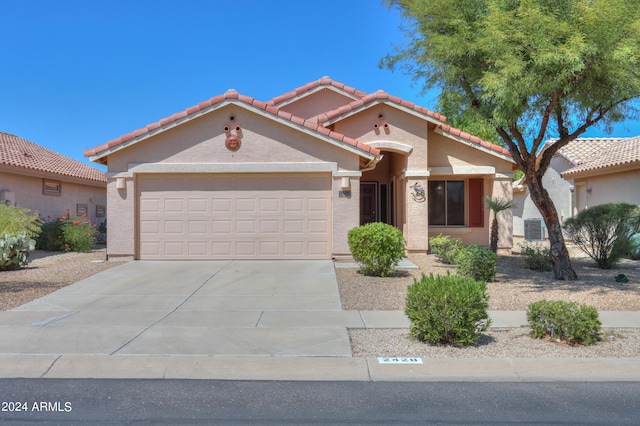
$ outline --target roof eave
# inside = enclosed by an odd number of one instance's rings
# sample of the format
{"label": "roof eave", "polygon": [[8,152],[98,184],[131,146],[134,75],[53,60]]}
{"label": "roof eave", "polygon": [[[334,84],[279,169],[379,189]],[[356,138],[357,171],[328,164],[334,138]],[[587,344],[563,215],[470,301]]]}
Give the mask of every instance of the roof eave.
{"label": "roof eave", "polygon": [[[155,125],[155,123],[146,127],[135,131],[128,135],[135,135],[138,131],[140,134],[131,138],[100,151],[94,155],[88,155],[90,161],[102,164],[107,164],[107,157],[112,154],[154,136],[174,128],[194,119],[223,108],[229,105],[237,106],[283,124],[291,128],[298,130],[336,146],[361,156],[370,160],[375,158],[378,154],[375,148],[369,148],[372,152],[366,152],[364,143],[362,149],[347,143],[342,143],[330,136],[325,134],[320,131],[311,129],[303,124],[298,124],[277,114],[267,111],[268,108],[275,109],[275,107],[264,104],[266,108],[262,108],[242,101],[242,100],[230,98],[175,120],[146,131],[142,133],[143,130]],[[107,146],[111,143],[122,139],[118,138],[106,144]],[[84,153],[90,152],[90,149]]]}
{"label": "roof eave", "polygon": [[444,131],[441,127],[437,127],[433,131],[436,133],[461,143],[465,145],[496,157],[509,162],[513,164],[516,164],[513,158],[509,155],[498,152],[490,148],[466,139],[454,134]]}
{"label": "roof eave", "polygon": [[[327,120],[322,121],[321,124],[326,127],[361,113],[369,109],[382,105],[386,105],[404,112],[433,124],[437,126],[444,123],[444,122],[428,115],[394,102],[390,101],[389,99],[381,98],[362,105],[356,108]],[[320,114],[323,115],[331,114],[331,110],[328,113]]]}
{"label": "roof eave", "polygon": [[623,163],[608,165],[599,167],[587,168],[583,168],[584,165],[578,166],[574,172],[570,169],[560,174],[565,179],[578,179],[615,173],[625,172],[637,170],[640,170],[640,158]]}

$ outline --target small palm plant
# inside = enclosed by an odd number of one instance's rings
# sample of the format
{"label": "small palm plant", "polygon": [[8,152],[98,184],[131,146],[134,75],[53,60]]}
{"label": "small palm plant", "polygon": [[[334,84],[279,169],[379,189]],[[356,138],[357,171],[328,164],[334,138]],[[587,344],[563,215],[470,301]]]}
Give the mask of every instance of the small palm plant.
{"label": "small palm plant", "polygon": [[491,227],[490,248],[493,252],[497,252],[498,244],[499,230],[497,216],[502,211],[515,207],[516,205],[513,201],[508,199],[502,198],[498,198],[492,199],[488,197],[485,197],[485,206],[493,212],[493,219]]}

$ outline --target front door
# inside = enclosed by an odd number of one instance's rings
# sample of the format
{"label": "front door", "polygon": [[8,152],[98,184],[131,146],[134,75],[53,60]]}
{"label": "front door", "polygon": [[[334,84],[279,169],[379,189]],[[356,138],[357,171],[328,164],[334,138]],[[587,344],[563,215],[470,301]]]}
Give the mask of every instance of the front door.
{"label": "front door", "polygon": [[360,225],[378,221],[377,208],[377,182],[365,182],[360,184]]}

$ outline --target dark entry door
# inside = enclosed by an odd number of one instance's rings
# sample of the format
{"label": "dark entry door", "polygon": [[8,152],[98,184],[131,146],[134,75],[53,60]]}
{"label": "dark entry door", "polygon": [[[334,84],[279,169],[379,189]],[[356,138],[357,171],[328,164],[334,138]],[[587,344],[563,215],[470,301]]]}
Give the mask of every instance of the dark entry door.
{"label": "dark entry door", "polygon": [[377,210],[377,182],[365,182],[360,184],[360,223],[364,224],[378,221]]}

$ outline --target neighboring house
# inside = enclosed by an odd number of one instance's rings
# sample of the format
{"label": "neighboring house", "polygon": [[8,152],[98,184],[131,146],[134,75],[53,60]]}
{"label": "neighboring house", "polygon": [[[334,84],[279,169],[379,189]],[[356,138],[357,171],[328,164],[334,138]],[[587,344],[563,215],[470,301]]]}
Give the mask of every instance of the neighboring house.
{"label": "neighboring house", "polygon": [[[409,252],[426,252],[429,236],[444,233],[461,237],[465,243],[489,244],[489,214],[483,207],[483,196],[511,198],[512,160],[507,150],[445,125],[445,117],[381,91],[367,94],[325,77],[264,103],[232,90],[85,152],[92,161],[108,166],[108,214],[115,219],[108,226],[108,256],[139,259],[324,259],[349,254],[347,232],[360,224],[376,221],[390,223],[403,231]],[[511,217],[509,211],[501,217],[500,249],[511,250]]]}
{"label": "neighboring house", "polygon": [[44,220],[60,218],[68,210],[73,214],[79,215],[86,214],[90,220],[100,223],[106,218],[106,178],[104,172],[11,134],[0,132],[0,202],[38,212]]}
{"label": "neighboring house", "polygon": [[[580,138],[571,142],[557,152],[543,178],[543,183],[555,205],[561,221],[573,216],[588,207],[611,202],[624,202],[640,205],[640,137],[632,138]],[[531,240],[547,238],[541,216],[530,197],[526,183],[523,178],[513,184],[513,198],[517,205],[514,209],[514,236],[521,236]]]}

